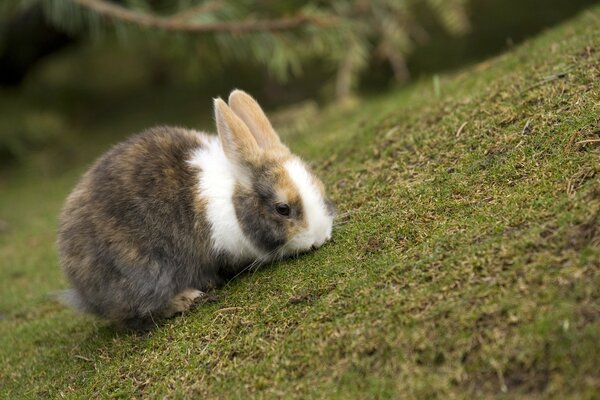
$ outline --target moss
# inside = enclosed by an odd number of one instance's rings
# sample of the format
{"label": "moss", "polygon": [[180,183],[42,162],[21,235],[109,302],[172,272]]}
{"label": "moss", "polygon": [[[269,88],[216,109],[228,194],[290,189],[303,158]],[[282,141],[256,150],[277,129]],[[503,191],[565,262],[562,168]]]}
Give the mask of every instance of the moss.
{"label": "moss", "polygon": [[56,216],[63,199],[82,168],[49,180],[9,178],[0,201],[0,217],[11,229],[0,235],[0,316],[0,373],[3,397],[111,397],[322,398],[595,398],[600,391],[597,344],[600,340],[600,183],[600,155],[597,142],[581,142],[598,138],[600,11],[597,7],[505,54],[440,80],[441,97],[435,99],[432,84],[427,79],[406,90],[360,101],[355,108],[323,110],[315,121],[285,135],[292,148],[312,161],[328,185],[340,211],[333,241],[316,252],[244,275],[216,292],[212,301],[146,335],[119,333],[98,320],[74,314],[49,301],[47,293],[64,286],[53,245]]}

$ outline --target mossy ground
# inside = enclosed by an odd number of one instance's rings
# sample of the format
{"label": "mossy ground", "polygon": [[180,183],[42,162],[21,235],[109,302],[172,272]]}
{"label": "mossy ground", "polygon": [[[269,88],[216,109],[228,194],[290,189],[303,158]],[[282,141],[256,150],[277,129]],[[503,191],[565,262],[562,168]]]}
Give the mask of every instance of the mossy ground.
{"label": "mossy ground", "polygon": [[246,398],[250,396],[273,398],[599,398],[600,386],[600,146],[600,8],[595,8],[507,53],[456,74],[441,76],[437,88],[428,80],[385,96],[361,100],[354,108],[323,111],[309,126],[284,133],[291,148],[313,162],[337,202],[339,214],[333,241],[316,252],[241,276],[215,292],[211,301],[147,334],[122,333],[91,317],[78,315],[49,300],[49,293],[66,285],[60,272],[54,246],[56,219],[61,203],[84,166],[49,178],[30,178],[26,172],[13,174],[4,184],[0,201],[0,217],[8,227],[0,237],[0,395],[9,398],[31,397]]}

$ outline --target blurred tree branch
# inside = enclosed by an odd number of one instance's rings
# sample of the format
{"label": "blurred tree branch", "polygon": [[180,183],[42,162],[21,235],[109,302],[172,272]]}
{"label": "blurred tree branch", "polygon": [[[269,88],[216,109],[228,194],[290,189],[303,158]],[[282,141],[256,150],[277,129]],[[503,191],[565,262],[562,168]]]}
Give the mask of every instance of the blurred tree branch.
{"label": "blurred tree branch", "polygon": [[315,25],[319,27],[330,26],[335,23],[335,17],[318,17],[299,14],[294,16],[275,19],[267,19],[235,21],[227,21],[208,23],[199,23],[187,22],[190,18],[209,11],[213,11],[218,2],[209,2],[198,7],[180,12],[172,16],[167,17],[133,11],[120,5],[102,0],[69,0],[73,3],[91,10],[105,17],[152,28],[157,28],[169,31],[178,31],[199,33],[210,32],[245,33],[259,31],[279,31],[292,29],[308,25]]}
{"label": "blurred tree branch", "polygon": [[183,21],[187,21],[199,15],[207,13],[216,11],[222,8],[224,4],[222,0],[215,0],[213,1],[209,1],[200,4],[196,6],[191,7],[178,12],[170,17],[171,19],[176,20]]}
{"label": "blurred tree branch", "polygon": [[[83,33],[97,37],[107,32],[115,32],[117,40],[128,40],[137,44],[146,43],[150,34],[155,39],[169,41],[164,51],[180,55],[182,59],[202,59],[202,66],[207,70],[234,62],[264,65],[269,76],[279,81],[304,74],[303,67],[318,60],[324,61],[336,76],[331,79],[336,97],[341,100],[351,95],[365,77],[376,58],[390,67],[394,81],[402,82],[411,78],[406,58],[416,45],[428,41],[429,26],[423,24],[418,14],[430,15],[430,19],[448,33],[460,35],[469,27],[465,6],[467,0],[333,0],[326,2],[319,0],[298,1],[294,0],[262,1],[250,0],[0,0],[0,9],[13,10],[14,18],[18,18],[19,3],[21,10],[35,6],[43,10],[44,15],[57,29],[72,37],[78,37]],[[13,54],[22,53],[18,44]],[[26,70],[27,64],[22,67],[12,68]],[[202,34],[202,39],[198,41],[197,34]]]}

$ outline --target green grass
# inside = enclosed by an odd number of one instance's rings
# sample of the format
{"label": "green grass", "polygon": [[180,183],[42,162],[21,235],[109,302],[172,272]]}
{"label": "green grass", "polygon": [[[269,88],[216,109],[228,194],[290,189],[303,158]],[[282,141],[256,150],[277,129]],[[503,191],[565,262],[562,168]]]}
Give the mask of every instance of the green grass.
{"label": "green grass", "polygon": [[501,56],[440,79],[441,96],[436,96],[429,80],[385,96],[361,100],[354,108],[324,110],[308,128],[287,132],[287,140],[295,151],[314,161],[341,212],[332,241],[317,252],[244,275],[215,292],[215,299],[145,335],[115,331],[104,322],[76,314],[49,300],[49,292],[67,286],[60,272],[54,246],[56,219],[62,201],[84,167],[43,180],[30,171],[12,174],[4,184],[0,198],[0,217],[11,230],[0,235],[0,397],[126,398],[281,398],[599,398],[600,392],[600,149],[597,142],[579,143],[600,137],[600,8],[595,8]]}

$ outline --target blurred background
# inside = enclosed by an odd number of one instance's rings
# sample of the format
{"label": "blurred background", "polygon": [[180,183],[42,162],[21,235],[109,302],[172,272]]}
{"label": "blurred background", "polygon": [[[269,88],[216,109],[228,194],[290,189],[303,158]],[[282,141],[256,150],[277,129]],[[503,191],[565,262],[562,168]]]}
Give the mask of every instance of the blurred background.
{"label": "blurred background", "polygon": [[132,133],[156,124],[170,124],[212,130],[211,97],[226,96],[233,87],[243,88],[257,97],[283,126],[308,121],[326,107],[348,105],[358,96],[369,96],[391,90],[402,90],[403,85],[472,63],[482,62],[485,58],[511,48],[524,39],[566,19],[597,0],[345,0],[321,1],[265,0],[1,0],[0,5],[0,186],[11,176],[51,176],[85,164],[106,147]]}

